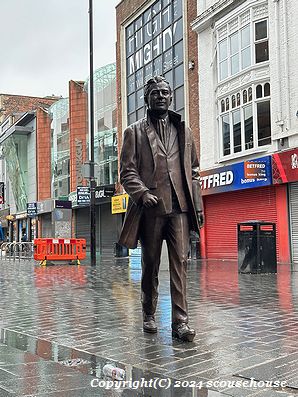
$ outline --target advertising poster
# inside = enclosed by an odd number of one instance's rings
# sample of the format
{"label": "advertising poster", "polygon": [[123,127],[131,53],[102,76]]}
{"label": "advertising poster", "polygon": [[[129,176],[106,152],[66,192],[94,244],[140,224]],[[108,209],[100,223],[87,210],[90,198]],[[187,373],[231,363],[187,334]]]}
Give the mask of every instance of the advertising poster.
{"label": "advertising poster", "polygon": [[112,214],[115,214],[122,213],[126,212],[128,203],[128,195],[126,194],[121,194],[123,195],[113,196],[112,198],[112,202],[111,200],[112,206]]}
{"label": "advertising poster", "polygon": [[203,195],[213,194],[250,188],[253,188],[270,185],[272,184],[271,156],[266,156],[261,158],[233,164],[215,169],[200,172],[200,181]]}

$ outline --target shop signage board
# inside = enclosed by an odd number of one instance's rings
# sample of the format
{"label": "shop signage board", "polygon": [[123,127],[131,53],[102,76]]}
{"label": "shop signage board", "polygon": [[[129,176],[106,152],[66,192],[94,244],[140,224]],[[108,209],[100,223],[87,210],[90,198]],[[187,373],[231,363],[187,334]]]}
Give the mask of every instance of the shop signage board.
{"label": "shop signage board", "polygon": [[115,185],[113,184],[109,185],[107,185],[97,186],[95,189],[95,198],[96,204],[98,204],[111,201],[110,200],[110,197],[114,195],[115,191]]}
{"label": "shop signage board", "polygon": [[23,212],[15,214],[15,218],[16,220],[25,219],[27,218],[27,212]]}
{"label": "shop signage board", "polygon": [[112,206],[112,214],[115,214],[122,213],[126,212],[128,203],[128,194],[121,194],[123,195],[113,196],[112,198],[112,202],[111,200]]}
{"label": "shop signage board", "polygon": [[37,215],[51,212],[53,208],[53,201],[52,199],[48,199],[46,200],[37,202]]}
{"label": "shop signage board", "polygon": [[272,164],[273,184],[279,184],[298,181],[298,148],[277,153],[272,155]]}
{"label": "shop signage board", "polygon": [[70,193],[68,197],[68,200],[71,201],[72,205],[72,207],[76,207],[77,205],[77,193],[78,192],[74,191]]}
{"label": "shop signage board", "polygon": [[54,202],[55,207],[54,208],[66,209],[70,209],[72,208],[71,203],[70,201],[66,200],[55,200],[55,204]]}
{"label": "shop signage board", "polygon": [[207,195],[212,194],[258,187],[272,185],[271,156],[266,156],[264,157],[239,163],[232,164],[227,166],[200,172],[200,181],[203,195]]}
{"label": "shop signage board", "polygon": [[0,204],[4,204],[5,202],[5,187],[4,182],[0,182]]}
{"label": "shop signage board", "polygon": [[35,202],[31,202],[33,203],[27,203],[27,216],[31,218],[35,217],[37,214],[37,203]]}
{"label": "shop signage board", "polygon": [[78,186],[77,189],[77,205],[82,206],[86,205],[90,205],[90,187],[82,186]]}

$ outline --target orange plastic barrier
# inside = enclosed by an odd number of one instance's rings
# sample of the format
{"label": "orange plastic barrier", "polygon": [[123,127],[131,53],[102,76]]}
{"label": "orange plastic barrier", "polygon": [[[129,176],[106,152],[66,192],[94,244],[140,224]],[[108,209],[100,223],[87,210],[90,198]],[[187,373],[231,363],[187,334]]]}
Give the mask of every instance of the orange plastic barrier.
{"label": "orange plastic barrier", "polygon": [[86,239],[80,239],[48,238],[39,238],[34,240],[34,260],[41,260],[40,265],[46,265],[46,260],[53,261],[76,261],[79,265],[81,260],[86,258]]}

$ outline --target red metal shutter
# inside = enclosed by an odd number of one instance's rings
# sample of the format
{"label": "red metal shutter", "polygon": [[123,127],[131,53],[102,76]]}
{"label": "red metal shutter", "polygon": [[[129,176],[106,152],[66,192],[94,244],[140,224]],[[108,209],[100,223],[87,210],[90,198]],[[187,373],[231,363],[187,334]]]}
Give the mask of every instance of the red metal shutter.
{"label": "red metal shutter", "polygon": [[[260,220],[273,222],[277,223],[276,197],[275,190],[273,186],[243,190],[207,196],[204,198],[206,221],[206,232],[207,258],[230,259],[237,259],[237,223],[252,220]],[[279,260],[279,255],[278,236],[277,237],[277,257]]]}

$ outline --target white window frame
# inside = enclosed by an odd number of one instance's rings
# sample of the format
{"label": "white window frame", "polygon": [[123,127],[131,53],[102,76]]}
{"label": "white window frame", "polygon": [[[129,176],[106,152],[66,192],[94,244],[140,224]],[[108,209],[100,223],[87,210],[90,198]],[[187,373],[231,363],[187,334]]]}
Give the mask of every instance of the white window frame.
{"label": "white window frame", "polygon": [[[256,63],[256,44],[259,44],[263,42],[268,42],[268,51],[269,49],[269,23],[268,16],[267,18],[263,18],[255,21],[253,21],[253,62],[254,60],[253,65],[258,65],[263,63],[264,62],[268,62],[270,59],[270,52],[269,55],[268,60],[261,62]],[[256,24],[262,22],[265,21],[267,22],[266,31],[267,29],[267,34],[266,38],[258,40],[256,40],[255,34]]]}
{"label": "white window frame", "polygon": [[[257,103],[265,102],[269,101],[271,106],[271,91],[269,96],[264,96],[264,85],[271,82],[267,80],[262,82],[253,83],[234,92],[224,97],[218,98],[218,125],[220,149],[219,161],[224,161],[245,155],[248,155],[255,152],[268,150],[272,143],[272,133],[271,136],[271,144],[262,146],[259,146],[258,139],[257,110]],[[245,136],[244,113],[244,108],[250,104],[252,105],[253,125],[253,148],[245,149]],[[234,152],[233,117],[233,112],[238,109],[240,109],[241,129],[241,151],[237,152]],[[224,156],[222,119],[224,115],[229,115],[230,131],[230,154]],[[246,90],[247,92],[250,87],[252,88],[252,100],[245,103],[243,103],[243,91]],[[229,110],[222,112],[221,109],[221,103],[223,99],[226,103],[226,98],[229,98]],[[256,89],[258,85],[262,85],[263,89],[263,96],[260,98],[256,98]],[[236,95],[236,106],[232,109],[232,96]],[[237,106],[237,93],[240,92],[240,106]],[[272,119],[271,124],[272,126]]]}
{"label": "white window frame", "polygon": [[[217,59],[217,71],[218,85],[225,81],[229,79],[233,78],[244,71],[257,65],[259,65],[270,61],[270,52],[269,55],[269,60],[257,63],[256,62],[256,52],[255,48],[256,44],[267,40],[269,44],[269,20],[268,16],[257,19],[253,19],[253,8],[249,8],[250,18],[248,22],[241,24],[241,18],[244,12],[240,13],[231,20],[233,21],[237,21],[237,29],[230,29],[231,21],[224,22],[226,23],[221,25],[216,29]],[[224,59],[228,61],[228,74],[226,78],[221,79],[220,72],[220,63],[224,62],[219,60],[219,44],[226,39],[227,41],[227,58]],[[238,63],[239,67],[239,71],[232,74],[232,65],[231,58],[232,60],[230,41],[231,36],[236,33],[238,31],[238,50],[239,58]],[[255,24],[263,21],[267,21],[267,38],[256,41],[255,38]],[[241,31],[248,26],[250,26],[250,44],[242,49],[241,46]],[[242,65],[242,51],[250,46],[250,65],[243,68]],[[220,36],[220,32],[226,27],[226,33],[223,38]]]}

